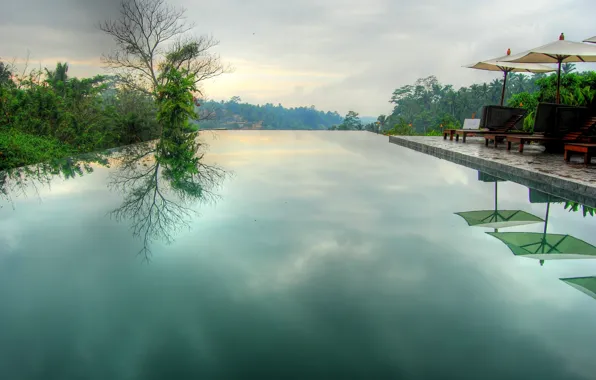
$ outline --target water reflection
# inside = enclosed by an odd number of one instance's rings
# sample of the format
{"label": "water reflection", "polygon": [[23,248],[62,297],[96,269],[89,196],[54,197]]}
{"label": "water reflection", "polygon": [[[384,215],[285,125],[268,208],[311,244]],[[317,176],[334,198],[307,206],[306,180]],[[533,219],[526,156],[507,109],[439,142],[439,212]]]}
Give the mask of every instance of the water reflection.
{"label": "water reflection", "polygon": [[[244,141],[249,132],[225,132],[200,162],[216,161],[239,172],[223,194],[225,199],[214,214],[202,208],[203,218],[190,221],[194,233],[173,234],[177,244],[167,247],[152,243],[153,265],[141,265],[133,254],[141,248],[141,239],[132,239],[132,220],[127,217],[119,224],[105,215],[124,204],[123,196],[135,189],[109,191],[105,182],[114,179],[124,159],[111,158],[111,170],[96,169],[94,174],[69,182],[60,196],[43,197],[45,202],[17,202],[18,212],[7,212],[0,226],[10,238],[0,242],[0,261],[0,358],[0,378],[95,378],[108,379],[286,377],[372,378],[541,379],[590,379],[596,368],[590,353],[594,350],[596,303],[558,279],[590,275],[596,261],[585,267],[573,261],[538,267],[538,263],[513,256],[506,246],[484,233],[484,228],[471,228],[452,211],[493,209],[493,183],[476,182],[474,173],[462,169],[464,181],[448,182],[431,169],[435,159],[405,151],[403,161],[355,156],[350,148],[359,144],[359,136],[341,150],[327,133],[297,142],[266,132],[270,141],[260,141],[260,134]],[[588,230],[596,220],[588,220],[584,229],[580,213],[569,214],[562,206],[551,205],[549,232],[570,232],[593,243]],[[498,209],[521,209],[544,218],[544,205],[529,205],[525,187],[498,182]],[[508,227],[502,231],[538,231],[542,224]],[[151,153],[132,170],[150,169],[153,159]],[[170,190],[165,198],[178,202],[175,190]],[[167,179],[158,177],[156,185],[169,187]],[[420,173],[425,173],[425,187],[419,184]],[[307,143],[318,150],[304,152]]]}
{"label": "water reflection", "polygon": [[188,227],[189,220],[196,214],[195,204],[215,202],[219,197],[214,191],[226,177],[226,172],[218,166],[206,164],[203,160],[207,146],[196,139],[190,137],[181,141],[166,139],[127,147],[119,153],[119,166],[110,176],[108,187],[123,194],[123,201],[119,207],[111,211],[109,215],[119,221],[129,221],[134,237],[142,239],[142,247],[138,253],[149,260],[151,243],[160,240],[169,244],[173,241],[174,233],[181,228]]}
{"label": "water reflection", "polygon": [[498,182],[502,182],[505,180],[486,174],[478,170],[478,180],[482,182],[494,183],[494,210],[485,210],[461,212],[455,213],[465,219],[469,226],[493,228],[494,232],[498,232],[498,228],[504,228],[530,224],[543,222],[545,220],[521,210],[509,210],[499,209],[498,204]]}
{"label": "water reflection", "polygon": [[[557,234],[547,233],[551,203],[559,204],[564,203],[566,208],[571,202],[555,196],[530,188],[529,191],[529,199],[530,203],[547,203],[544,221],[544,228],[542,233],[520,232],[504,234],[504,233],[499,234],[493,233],[492,235],[505,243],[515,255],[538,259],[541,266],[544,265],[545,260],[566,259],[581,259],[596,258],[596,247],[570,235],[564,234]],[[578,205],[575,209],[579,209],[579,204],[572,202]],[[582,206],[583,210],[588,206]]]}
{"label": "water reflection", "polygon": [[[498,210],[498,183],[504,180],[479,171],[478,180],[484,182],[494,182],[494,210],[471,211],[455,213],[465,219],[469,226],[489,227],[494,228],[494,232],[487,233],[503,242],[511,251],[515,255],[539,260],[541,267],[548,260],[573,259],[596,259],[596,247],[582,240],[568,234],[555,234],[547,232],[548,227],[551,204],[565,204],[565,209],[572,211],[582,210],[584,217],[588,215],[594,216],[594,210],[590,207],[571,201],[566,200],[535,189],[529,188],[529,203],[546,203],[546,210],[544,220],[521,210]],[[540,222],[544,223],[543,232],[499,232],[497,228],[521,226]]]}
{"label": "water reflection", "polygon": [[175,232],[189,225],[191,218],[197,215],[197,204],[214,203],[219,197],[215,191],[229,173],[217,165],[206,164],[204,157],[209,145],[201,142],[195,134],[189,134],[128,146],[114,152],[103,152],[76,158],[71,158],[0,172],[0,197],[7,199],[14,206],[13,199],[33,194],[39,195],[40,187],[51,188],[51,183],[59,178],[68,180],[93,173],[95,164],[103,167],[116,166],[109,174],[108,188],[121,194],[123,199],[119,207],[106,214],[119,222],[129,222],[133,237],[141,239],[142,247],[138,253],[145,259],[149,259],[151,251],[151,243],[159,240],[169,244],[173,241]]}
{"label": "water reflection", "polygon": [[39,189],[43,187],[50,187],[52,181],[58,178],[62,178],[66,180],[93,173],[94,169],[92,164],[105,167],[109,167],[109,152],[96,153],[89,154],[74,158],[66,158],[49,162],[12,169],[4,171],[0,171],[0,198],[6,199],[12,204],[14,198],[23,197],[33,193],[39,195]]}

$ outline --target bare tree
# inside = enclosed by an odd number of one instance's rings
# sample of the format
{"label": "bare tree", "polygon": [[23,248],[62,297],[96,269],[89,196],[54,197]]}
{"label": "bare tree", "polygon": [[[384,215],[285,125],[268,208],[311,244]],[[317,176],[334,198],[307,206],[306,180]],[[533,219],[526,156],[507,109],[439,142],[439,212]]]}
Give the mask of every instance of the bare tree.
{"label": "bare tree", "polygon": [[230,71],[230,68],[222,63],[219,56],[209,51],[220,42],[210,36],[194,36],[190,33],[194,26],[185,19],[185,9],[172,7],[164,0],[123,0],[121,4],[120,18],[99,24],[100,29],[112,37],[118,46],[114,51],[103,56],[103,62],[110,68],[119,70],[124,81],[150,93],[155,94],[158,87],[164,84],[165,79],[160,74],[167,66],[186,70],[195,77],[197,83]]}

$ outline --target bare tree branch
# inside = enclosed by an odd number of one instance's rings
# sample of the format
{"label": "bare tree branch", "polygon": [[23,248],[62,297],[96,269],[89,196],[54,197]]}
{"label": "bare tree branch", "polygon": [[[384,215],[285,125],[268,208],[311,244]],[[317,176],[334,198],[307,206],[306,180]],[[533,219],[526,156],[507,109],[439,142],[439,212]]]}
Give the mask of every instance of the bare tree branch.
{"label": "bare tree branch", "polygon": [[116,44],[116,49],[112,52],[103,56],[102,60],[107,67],[115,70],[122,71],[132,77],[137,73],[139,82],[138,87],[155,94],[158,86],[164,84],[160,73],[166,67],[170,66],[187,69],[190,73],[195,75],[196,83],[206,80],[230,71],[230,67],[222,63],[219,56],[210,53],[209,50],[218,45],[218,41],[209,36],[194,36],[189,34],[194,26],[185,20],[185,9],[172,7],[164,0],[122,0],[120,16],[117,20],[110,20],[100,23],[99,28],[112,37]]}

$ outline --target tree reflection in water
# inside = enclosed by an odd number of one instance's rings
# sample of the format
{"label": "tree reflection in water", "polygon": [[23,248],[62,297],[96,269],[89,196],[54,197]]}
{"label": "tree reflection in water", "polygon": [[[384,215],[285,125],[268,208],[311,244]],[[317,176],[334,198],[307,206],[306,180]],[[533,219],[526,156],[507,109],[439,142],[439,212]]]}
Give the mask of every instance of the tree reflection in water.
{"label": "tree reflection in water", "polygon": [[102,153],[93,153],[74,158],[66,158],[38,164],[6,170],[7,171],[0,171],[0,197],[5,199],[12,204],[13,198],[24,197],[31,193],[39,195],[39,188],[44,187],[51,188],[51,182],[57,178],[70,179],[93,173],[94,170],[92,164],[109,167],[108,157],[109,153],[104,152]]}
{"label": "tree reflection in water", "polygon": [[193,207],[198,203],[212,203],[219,199],[215,191],[226,177],[228,173],[218,166],[206,164],[203,159],[207,146],[198,141],[195,134],[163,139],[158,141],[130,146],[123,149],[119,158],[121,162],[115,172],[111,174],[108,186],[113,190],[121,191],[124,195],[122,205],[108,214],[119,221],[129,220],[134,237],[141,239],[143,246],[139,252],[144,260],[149,260],[151,254],[150,245],[157,240],[172,243],[175,232],[184,227],[188,228],[190,219],[197,213]]}

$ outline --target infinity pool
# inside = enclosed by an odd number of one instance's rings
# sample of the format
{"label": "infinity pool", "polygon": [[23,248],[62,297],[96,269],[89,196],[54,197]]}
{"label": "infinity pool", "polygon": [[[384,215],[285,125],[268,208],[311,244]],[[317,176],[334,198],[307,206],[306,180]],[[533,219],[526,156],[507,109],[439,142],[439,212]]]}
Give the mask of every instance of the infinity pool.
{"label": "infinity pool", "polygon": [[197,185],[166,180],[149,155],[130,166],[118,155],[107,157],[109,167],[91,162],[92,173],[38,177],[30,173],[27,181],[5,178],[0,200],[0,379],[232,379],[236,378],[309,379],[593,379],[596,372],[596,301],[584,287],[595,274],[596,219],[587,208],[473,170],[388,143],[386,137],[364,132],[330,132],[232,131],[201,134],[205,144]]}

